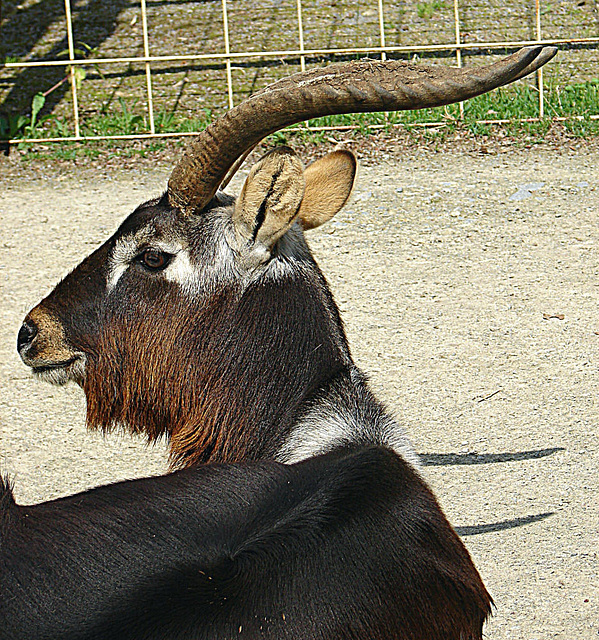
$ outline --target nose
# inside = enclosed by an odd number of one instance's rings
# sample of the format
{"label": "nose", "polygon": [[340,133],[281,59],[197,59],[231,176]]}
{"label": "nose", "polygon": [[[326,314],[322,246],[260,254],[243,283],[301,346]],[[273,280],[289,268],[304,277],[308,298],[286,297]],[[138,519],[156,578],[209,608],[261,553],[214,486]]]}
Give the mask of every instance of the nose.
{"label": "nose", "polygon": [[20,354],[29,347],[32,343],[38,333],[38,329],[35,324],[30,321],[24,321],[18,333],[17,340],[17,349]]}

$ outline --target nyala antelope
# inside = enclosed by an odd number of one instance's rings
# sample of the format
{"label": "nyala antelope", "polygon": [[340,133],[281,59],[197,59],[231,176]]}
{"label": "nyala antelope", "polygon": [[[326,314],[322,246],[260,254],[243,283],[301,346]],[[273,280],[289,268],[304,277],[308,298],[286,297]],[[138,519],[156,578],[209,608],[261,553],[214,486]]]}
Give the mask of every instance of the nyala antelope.
{"label": "nyala antelope", "polygon": [[356,158],[347,151],[335,151],[305,168],[290,148],[274,149],[252,168],[237,200],[221,191],[249,150],[265,136],[290,124],[326,114],[425,108],[465,100],[529,74],[555,55],[553,48],[529,47],[489,67],[463,70],[372,60],[339,64],[302,73],[276,83],[237,106],[194,140],[172,173],[166,194],[137,208],[110,239],[85,260],[27,315],[18,336],[19,355],[38,377],[59,384],[75,380],[86,393],[88,426],[108,430],[120,426],[153,439],[168,437],[174,474],[112,485],[30,508],[17,506],[5,481],[0,498],[0,638],[125,639],[190,638],[462,640],[480,639],[492,602],[467,552],[420,475],[417,458],[400,427],[374,397],[362,372],[354,365],[336,304],[304,238],[304,232],[328,221],[348,201],[356,175]]}

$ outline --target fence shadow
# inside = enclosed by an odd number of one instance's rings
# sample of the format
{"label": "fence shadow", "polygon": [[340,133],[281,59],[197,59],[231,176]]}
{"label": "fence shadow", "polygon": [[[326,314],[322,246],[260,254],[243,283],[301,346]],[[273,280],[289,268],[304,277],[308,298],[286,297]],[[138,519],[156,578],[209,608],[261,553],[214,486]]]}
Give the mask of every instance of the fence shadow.
{"label": "fence shadow", "polygon": [[[23,58],[29,54],[51,25],[58,20],[64,17],[64,3],[60,0],[42,0],[36,3],[20,8],[17,2],[3,2],[2,15],[5,22],[0,28],[0,55],[3,60],[6,55]],[[6,17],[10,13],[10,17]]]}
{"label": "fence shadow", "polygon": [[[4,55],[11,54],[18,51],[19,58],[24,57],[33,50],[36,44],[53,23],[64,18],[64,3],[60,0],[43,0],[15,13],[8,19],[2,29],[2,35]],[[129,0],[93,0],[73,12],[73,32],[75,41],[83,41],[89,47],[93,49],[99,46],[113,34],[117,27],[117,18],[122,11],[130,6]],[[66,66],[25,68],[19,73],[6,97],[0,105],[0,113],[7,115],[26,114],[30,111],[33,98],[38,92],[46,90],[58,83],[65,75]],[[65,31],[65,35],[50,48],[42,57],[46,60],[65,59],[64,51],[68,49],[68,39]],[[69,83],[64,83],[47,96],[43,112],[50,112],[62,99],[70,87]],[[6,39],[8,33],[17,34],[18,40],[14,45]]]}
{"label": "fence shadow", "polygon": [[458,454],[454,453],[440,454],[433,453],[427,454],[419,454],[420,460],[423,466],[440,466],[490,464],[494,463],[518,461],[542,458],[566,450],[562,447],[516,452],[508,452],[492,454],[482,454],[472,453]]}

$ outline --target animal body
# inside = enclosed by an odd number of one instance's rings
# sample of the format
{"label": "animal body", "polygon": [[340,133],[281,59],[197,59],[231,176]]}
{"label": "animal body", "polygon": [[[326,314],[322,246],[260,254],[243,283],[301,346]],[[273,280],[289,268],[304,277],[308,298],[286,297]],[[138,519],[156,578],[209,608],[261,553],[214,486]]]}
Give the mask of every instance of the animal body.
{"label": "animal body", "polygon": [[489,605],[488,596],[462,544],[444,518],[432,494],[406,461],[385,448],[361,447],[353,450],[342,449],[289,466],[269,460],[250,463],[204,465],[165,476],[113,484],[70,497],[30,507],[15,506],[8,486],[0,484],[0,639],[5,640],[150,640],[254,638],[288,640],[477,638]]}
{"label": "animal body", "polygon": [[[251,607],[269,617],[280,606],[275,591],[289,595],[285,603],[319,602],[310,633],[297,629],[287,637],[279,621],[268,633],[254,625],[247,627],[249,637],[406,638],[479,638],[492,603],[464,547],[419,476],[416,457],[403,432],[370,391],[366,379],[353,362],[336,305],[304,239],[304,231],[322,225],[340,210],[350,195],[356,175],[356,159],[345,150],[332,153],[306,168],[289,148],[274,149],[253,167],[237,200],[220,191],[247,152],[267,134],[293,122],[331,113],[430,107],[462,100],[525,76],[551,58],[556,50],[532,46],[488,68],[464,71],[371,61],[335,65],[280,81],[230,111],[196,139],[173,172],[165,195],[138,207],[109,240],[85,260],[28,314],[18,336],[20,357],[38,375],[58,384],[73,380],[86,391],[88,425],[104,429],[124,427],[153,439],[169,438],[173,467],[188,467],[202,463],[218,464],[177,475],[99,490],[98,496],[120,491],[136,493],[136,486],[162,486],[170,498],[158,501],[159,488],[151,493],[164,508],[177,503],[176,478],[215,478],[221,473],[247,474],[248,492],[240,492],[238,519],[214,510],[211,525],[225,529],[232,558],[256,539],[249,523],[277,515],[290,524],[265,537],[261,552],[277,560],[271,564],[255,552],[253,570],[265,580],[235,583],[241,591],[226,606]],[[322,520],[286,520],[285,505],[297,498],[285,474],[303,474],[307,468],[315,475],[304,496],[315,507],[322,501]],[[201,597],[196,603],[197,617],[206,621],[192,637],[228,638],[232,627],[211,626]],[[198,488],[199,506],[207,498],[224,504],[235,491],[216,481]],[[263,486],[252,482],[255,469],[265,469],[278,498],[265,507]],[[162,520],[140,517],[136,535],[160,532]],[[317,484],[320,472],[329,491],[345,499],[328,500]],[[334,470],[344,463],[361,471],[341,477]],[[279,551],[283,548],[300,555],[287,566]],[[359,567],[374,574],[360,583]],[[152,509],[152,500],[144,500],[138,510]],[[178,567],[193,566],[192,558],[186,557]],[[344,530],[348,538],[336,538],[331,532]],[[170,600],[178,611],[177,589]],[[19,513],[11,501],[8,514]]]}

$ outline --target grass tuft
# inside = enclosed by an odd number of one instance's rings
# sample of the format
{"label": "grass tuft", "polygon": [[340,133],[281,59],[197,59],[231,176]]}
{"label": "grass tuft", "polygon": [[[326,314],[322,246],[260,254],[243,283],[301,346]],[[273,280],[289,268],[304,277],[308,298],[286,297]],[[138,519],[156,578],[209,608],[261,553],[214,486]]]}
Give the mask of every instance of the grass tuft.
{"label": "grass tuft", "polygon": [[[566,118],[562,125],[571,136],[586,137],[599,135],[599,120],[589,118],[599,113],[599,79],[583,83],[566,86],[548,86],[545,92],[545,118],[534,122],[523,121],[538,116],[538,90],[533,86],[513,86],[500,89],[465,102],[462,120],[459,105],[413,111],[335,115],[312,120],[307,123],[310,127],[352,127],[352,131],[367,135],[375,129],[390,129],[395,125],[402,125],[409,129],[415,127],[429,138],[453,132],[458,128],[465,128],[475,136],[490,136],[500,126],[511,136],[525,136],[532,142],[541,141],[556,118]],[[119,97],[118,108],[108,113],[94,113],[83,118],[81,128],[83,135],[97,136],[130,135],[149,132],[148,117],[140,113],[134,102],[130,103]],[[31,115],[18,118],[0,117],[0,139],[22,139],[21,148],[31,147],[24,141],[50,137],[62,138],[73,135],[72,124],[63,117],[48,115],[35,120]],[[186,118],[173,113],[162,112],[155,116],[155,130],[160,133],[183,133],[203,130],[213,119],[213,113],[205,108],[196,118]],[[331,131],[311,131],[302,124],[274,134],[271,139],[279,144],[286,144],[292,135],[305,142],[320,143],[331,135]],[[443,123],[440,128],[422,130],[422,125],[428,123]],[[67,159],[75,147],[65,146],[61,152]],[[489,124],[488,120],[507,120],[503,125]]]}

